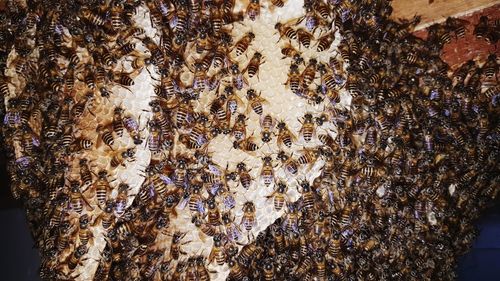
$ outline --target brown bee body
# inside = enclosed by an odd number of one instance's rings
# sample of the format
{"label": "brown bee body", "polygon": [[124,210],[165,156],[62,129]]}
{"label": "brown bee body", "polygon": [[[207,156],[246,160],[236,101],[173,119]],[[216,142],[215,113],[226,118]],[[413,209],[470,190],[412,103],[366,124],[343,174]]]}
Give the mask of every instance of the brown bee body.
{"label": "brown bee body", "polygon": [[254,33],[250,32],[248,32],[239,40],[236,43],[234,47],[236,50],[236,55],[239,56],[246,52],[246,51],[251,43],[255,37]]}
{"label": "brown bee body", "polygon": [[260,0],[250,0],[250,1],[246,9],[246,13],[249,18],[253,21],[257,20],[256,19],[260,14],[261,5],[260,4]]}
{"label": "brown bee body", "polygon": [[286,37],[291,40],[295,40],[297,39],[297,35],[296,31],[286,24],[283,24],[278,22],[275,26],[275,29],[277,29],[280,35],[279,39],[278,41],[285,36]]}
{"label": "brown bee body", "polygon": [[263,164],[260,174],[260,178],[266,186],[272,185],[270,184],[273,183],[274,179],[274,168],[272,163],[272,159],[270,156],[266,156],[262,158]]}
{"label": "brown bee body", "polygon": [[300,132],[301,137],[307,142],[311,141],[311,140],[315,134],[315,126],[312,114],[308,113],[304,114],[304,119],[305,120],[301,121],[302,125]]}
{"label": "brown bee body", "polygon": [[291,148],[292,144],[296,141],[296,137],[293,134],[288,128],[286,124],[282,121],[277,124],[278,132],[277,143],[280,148],[284,145],[289,148]]}
{"label": "brown bee body", "polygon": [[243,215],[241,223],[247,231],[249,231],[255,226],[257,222],[255,216],[255,206],[253,202],[248,201],[244,203],[243,208]]}
{"label": "brown bee body", "polygon": [[287,197],[286,193],[288,188],[284,182],[279,182],[278,181],[277,186],[271,195],[267,196],[268,199],[273,198],[273,204],[276,211],[280,211],[283,207],[285,204]]}
{"label": "brown bee body", "polygon": [[259,52],[255,52],[247,66],[246,70],[250,78],[254,76],[256,74],[258,78],[258,73],[260,65],[264,63],[262,56],[263,55]]}

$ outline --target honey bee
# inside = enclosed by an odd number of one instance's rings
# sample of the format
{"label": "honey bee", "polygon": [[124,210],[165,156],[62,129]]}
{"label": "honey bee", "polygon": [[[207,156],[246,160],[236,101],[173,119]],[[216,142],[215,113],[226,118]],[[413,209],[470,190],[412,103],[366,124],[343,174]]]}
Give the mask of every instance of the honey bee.
{"label": "honey bee", "polygon": [[268,199],[273,198],[273,204],[276,211],[280,211],[283,207],[288,198],[286,194],[288,189],[288,186],[283,181],[279,181],[276,185],[276,186],[275,190],[269,195],[265,197]]}
{"label": "honey bee", "polygon": [[311,44],[312,38],[313,40],[313,35],[306,30],[302,28],[298,28],[296,31],[297,38],[300,44],[299,46],[304,46],[305,48],[309,48]]}
{"label": "honey bee", "polygon": [[311,140],[315,134],[315,126],[312,114],[307,112],[304,116],[303,121],[299,120],[299,121],[302,125],[302,126],[299,132],[302,138],[307,142],[311,141]]}
{"label": "honey bee", "polygon": [[246,127],[246,121],[248,118],[243,114],[239,114],[236,119],[235,123],[233,126],[231,135],[234,137],[236,141],[240,141],[244,140],[247,136]]}
{"label": "honey bee", "polygon": [[272,159],[271,156],[265,156],[262,158],[263,164],[260,174],[260,177],[266,186],[269,186],[274,180],[274,167],[272,163]]}
{"label": "honey bee", "polygon": [[256,91],[253,89],[249,89],[246,96],[248,101],[248,106],[246,111],[247,115],[251,108],[256,114],[261,115],[263,114],[263,104],[267,103],[267,101],[259,95],[257,95]]}
{"label": "honey bee", "polygon": [[274,125],[274,121],[272,117],[268,114],[264,116],[262,116],[260,121],[261,129],[261,140],[265,143],[266,143],[270,142],[273,134]]}
{"label": "honey bee", "polygon": [[256,74],[258,79],[258,73],[260,65],[264,63],[262,54],[259,52],[255,52],[251,59],[250,60],[246,69],[248,75],[251,79]]}
{"label": "honey bee", "polygon": [[257,224],[255,211],[256,211],[254,203],[250,201],[248,201],[244,203],[243,208],[243,216],[241,222],[241,223],[247,231],[251,231],[252,228]]}
{"label": "honey bee", "polygon": [[137,145],[142,144],[143,141],[140,133],[139,124],[132,116],[128,115],[127,115],[123,117],[122,122],[123,126],[127,131],[135,144]]}
{"label": "honey bee", "polygon": [[289,175],[294,176],[298,174],[298,168],[299,164],[296,160],[292,158],[293,154],[290,156],[286,155],[284,151],[279,151],[276,159],[281,161],[285,171],[286,171]]}
{"label": "honey bee", "polygon": [[[235,50],[236,48],[236,55],[239,56],[246,52],[250,44],[251,44],[255,37],[255,34],[252,32],[247,32],[244,36],[237,41],[234,47]],[[258,4],[258,0],[257,0],[257,2]],[[255,0],[251,0],[253,1]]]}
{"label": "honey bee", "polygon": [[301,57],[301,53],[297,50],[289,43],[287,43],[281,50],[281,52],[283,55],[282,59],[288,58],[287,57],[292,59],[294,63],[298,65],[303,63],[303,58]]}
{"label": "honey bee", "polygon": [[303,90],[301,84],[301,75],[297,64],[291,64],[290,68],[290,72],[288,74],[288,80],[284,83],[289,86],[293,93],[299,96],[303,96]]}
{"label": "honey bee", "polygon": [[318,149],[308,149],[306,148],[302,150],[302,154],[297,160],[300,165],[308,165],[308,169],[312,168],[312,167],[317,160],[320,156],[321,155],[321,151]]}
{"label": "honey bee", "polygon": [[215,260],[218,265],[222,265],[225,263],[226,257],[224,249],[224,243],[222,234],[218,234],[213,237],[214,244],[213,242],[213,244],[211,252],[209,255],[208,260],[209,264],[213,262],[215,258]]}
{"label": "honey bee", "polygon": [[111,166],[111,167],[115,168],[119,166],[121,166],[125,167],[125,161],[132,161],[134,160],[135,152],[135,148],[131,148],[123,150],[119,151],[116,151],[110,162]]}
{"label": "honey bee", "polygon": [[315,201],[315,196],[309,183],[305,180],[304,180],[300,182],[300,183],[302,198],[303,208],[308,209],[314,208]]}
{"label": "honey bee", "polygon": [[78,265],[82,265],[80,264],[87,259],[82,259],[82,257],[86,254],[88,250],[87,246],[83,245],[79,245],[81,246],[78,246],[68,259],[67,261],[67,265],[70,270],[71,270],[75,269]]}
{"label": "honey bee", "polygon": [[107,178],[109,174],[104,170],[100,170],[97,176],[98,179],[95,183],[95,194],[98,205],[103,209],[108,199],[108,197],[111,191],[111,187]]}
{"label": "honey bee", "polygon": [[181,246],[191,242],[192,241],[186,241],[181,243],[181,241],[185,236],[188,233],[183,233],[176,231],[172,236],[172,240],[170,250],[170,258],[174,260],[178,260],[181,254],[184,255],[188,253],[184,251],[181,248]]}
{"label": "honey bee", "polygon": [[90,242],[91,245],[93,245],[93,235],[92,231],[88,228],[89,224],[89,218],[87,214],[85,214],[79,217],[79,227],[78,234],[79,240],[81,245],[85,245],[85,246]]}
{"label": "honey bee", "polygon": [[260,0],[250,0],[250,1],[245,11],[248,17],[253,21],[255,21],[258,16],[260,15],[260,8],[261,10]]}
{"label": "honey bee", "polygon": [[317,66],[317,60],[312,58],[311,58],[307,66],[302,73],[301,76],[302,87],[306,89],[308,88],[315,78],[316,74]]}
{"label": "honey bee", "polygon": [[247,138],[240,141],[234,141],[233,144],[232,148],[241,150],[247,153],[252,153],[259,149],[259,147],[255,142],[253,137],[251,136]]}
{"label": "honey bee", "polygon": [[70,205],[72,210],[79,214],[82,212],[84,207],[86,206],[91,209],[93,209],[86,199],[82,193],[79,181],[70,181]]}
{"label": "honey bee", "polygon": [[231,218],[230,212],[227,212],[222,215],[222,220],[224,227],[226,231],[226,237],[231,241],[237,241],[241,239],[241,232],[239,228],[234,222],[234,218]]}
{"label": "honey bee", "polygon": [[280,36],[278,40],[278,41],[282,39],[280,38],[286,37],[291,40],[295,40],[297,39],[297,35],[296,31],[292,28],[290,27],[290,23],[286,23],[284,24],[279,22],[275,24],[275,29],[279,32]]}
{"label": "honey bee", "polygon": [[277,143],[280,148],[284,145],[289,148],[291,148],[292,144],[296,141],[296,136],[290,131],[288,127],[284,121],[280,121],[277,125],[278,131]]}
{"label": "honey bee", "polygon": [[95,146],[100,147],[100,141],[104,142],[111,150],[115,150],[113,148],[114,142],[114,138],[112,134],[112,129],[110,125],[113,125],[111,124],[107,125],[109,126],[105,126],[99,125],[97,126],[96,131],[99,135],[98,142]]}

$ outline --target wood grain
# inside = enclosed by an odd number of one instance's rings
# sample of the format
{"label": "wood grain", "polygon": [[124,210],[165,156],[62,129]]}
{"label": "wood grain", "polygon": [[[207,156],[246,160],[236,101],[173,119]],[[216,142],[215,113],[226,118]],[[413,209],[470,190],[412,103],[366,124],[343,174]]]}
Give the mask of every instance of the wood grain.
{"label": "wood grain", "polygon": [[422,19],[421,23],[416,29],[422,29],[435,22],[443,21],[450,16],[459,16],[495,5],[496,4],[500,4],[500,0],[434,0],[433,3],[429,4],[429,0],[395,0],[392,2],[393,10],[394,8],[392,18],[410,18],[416,15],[421,15]]}

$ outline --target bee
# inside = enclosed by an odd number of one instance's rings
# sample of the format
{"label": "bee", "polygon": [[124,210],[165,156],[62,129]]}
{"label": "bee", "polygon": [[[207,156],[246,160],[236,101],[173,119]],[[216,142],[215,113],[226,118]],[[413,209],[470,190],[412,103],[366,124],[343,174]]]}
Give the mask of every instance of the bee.
{"label": "bee", "polygon": [[125,167],[125,161],[133,161],[134,159],[135,154],[135,150],[134,148],[130,148],[120,151],[116,151],[110,162],[111,166],[111,167],[115,168],[119,166],[121,166]]}
{"label": "bee", "polygon": [[104,170],[100,170],[97,176],[98,178],[95,184],[96,199],[98,203],[98,205],[102,208],[104,208],[111,190],[111,187],[107,178],[109,174]]}
{"label": "bee", "polygon": [[271,0],[271,4],[275,6],[280,8],[284,6],[287,1],[288,0]]}
{"label": "bee", "polygon": [[264,63],[262,55],[260,52],[255,52],[251,59],[250,60],[246,69],[248,75],[251,79],[256,74],[258,78],[258,73],[260,65]]}
{"label": "bee", "polygon": [[204,91],[207,86],[208,80],[207,74],[207,70],[203,65],[201,62],[196,62],[194,66],[195,68],[193,72],[193,80],[192,85],[193,89],[201,91]]}
{"label": "bee", "polygon": [[317,66],[317,60],[313,58],[311,58],[307,66],[302,73],[301,76],[302,87],[306,89],[308,88],[315,78],[316,74]]}
{"label": "bee", "polygon": [[256,215],[255,213],[256,211],[254,203],[250,201],[246,201],[248,202],[245,202],[242,209],[243,211],[243,216],[241,222],[241,223],[247,231],[250,231],[257,223],[256,219]]}
{"label": "bee", "polygon": [[263,164],[260,174],[260,177],[266,186],[269,186],[274,180],[274,167],[272,163],[272,159],[271,156],[265,156],[262,158]]}
{"label": "bee", "polygon": [[276,184],[276,187],[274,191],[269,195],[265,197],[268,199],[273,198],[273,204],[276,211],[280,211],[283,207],[288,198],[286,194],[288,189],[288,186],[282,181],[281,181]]}
{"label": "bee", "polygon": [[[247,32],[241,39],[237,41],[234,47],[235,50],[236,48],[236,55],[239,56],[246,52],[250,44],[251,44],[255,37],[255,34],[252,32]],[[253,1],[255,0],[251,0]]]}
{"label": "bee", "polygon": [[301,165],[308,165],[310,170],[312,167],[319,157],[320,157],[321,153],[319,149],[306,149],[308,148],[301,150],[303,151],[301,156],[297,159],[297,162]]}
{"label": "bee", "polygon": [[475,25],[473,32],[477,39],[486,38],[487,34],[489,29],[488,18],[487,16],[482,16],[479,18],[479,22]]}
{"label": "bee", "polygon": [[302,138],[307,142],[311,141],[311,140],[315,134],[315,126],[312,114],[307,112],[304,116],[303,121],[299,120],[299,121],[302,125],[302,126],[299,132]]}
{"label": "bee", "polygon": [[229,280],[245,280],[245,278],[249,278],[245,275],[246,273],[246,271],[244,267],[236,260],[231,258],[228,262],[229,268],[230,271],[228,276]]}
{"label": "bee", "polygon": [[297,64],[291,64],[289,73],[288,74],[288,80],[284,83],[289,86],[293,93],[299,96],[303,96],[303,90],[301,86],[301,75]]}
{"label": "bee", "polygon": [[183,233],[176,231],[172,236],[172,240],[170,250],[170,258],[174,260],[178,260],[181,254],[184,255],[188,253],[184,251],[181,248],[181,246],[191,242],[192,241],[186,241],[181,243],[181,241],[185,236],[188,233]]}
{"label": "bee", "polygon": [[203,235],[211,236],[211,237],[215,236],[217,232],[216,227],[213,226],[207,223],[206,223],[201,219],[199,214],[195,214],[192,218],[192,222],[201,232],[200,231],[200,240],[204,241],[206,240],[202,237],[201,236],[202,235],[201,233],[203,233]]}
{"label": "bee", "polygon": [[193,185],[193,189],[191,193],[191,195],[189,199],[189,208],[192,213],[196,213],[197,212],[201,214],[205,214],[205,206],[202,195],[201,194],[201,186],[199,185]]}
{"label": "bee", "polygon": [[118,194],[115,200],[114,207],[114,211],[116,216],[119,217],[123,216],[127,203],[128,197],[127,193],[130,188],[129,184],[124,183],[120,183],[118,187]]}
{"label": "bee", "polygon": [[142,143],[143,141],[140,133],[139,124],[132,116],[128,115],[127,115],[123,117],[122,122],[124,128],[126,129],[130,136],[133,140],[134,144],[138,145]]}
{"label": "bee", "polygon": [[100,258],[98,267],[97,268],[95,275],[95,279],[98,280],[107,280],[109,275],[110,270],[112,265],[112,252],[111,247],[106,246],[103,251]]}
{"label": "bee", "polygon": [[114,225],[113,205],[113,201],[108,201],[100,216],[96,219],[93,225],[94,226],[95,226],[100,222],[103,228],[106,229],[110,229],[112,225]]}
{"label": "bee", "polygon": [[[112,128],[111,128],[112,124],[110,124],[111,126],[106,126],[98,125],[96,129],[96,131],[99,135],[101,137],[97,140],[101,140],[105,144],[112,150],[114,150],[113,148],[114,142],[114,138],[112,134]],[[99,147],[100,146],[98,142],[97,147]]]}
{"label": "bee", "polygon": [[234,218],[231,218],[230,213],[231,212],[227,212],[222,215],[222,220],[226,233],[227,238],[231,241],[237,241],[241,239],[241,232],[239,228],[234,222]]}
{"label": "bee", "polygon": [[270,258],[269,258],[265,260],[263,266],[264,279],[262,280],[269,281],[276,280],[275,274],[275,270],[273,262]]}
{"label": "bee", "polygon": [[246,121],[248,118],[243,114],[239,114],[236,119],[235,123],[233,126],[231,135],[235,138],[236,141],[240,141],[244,140],[247,136],[246,127]]}
{"label": "bee", "polygon": [[79,163],[80,171],[80,178],[83,184],[83,186],[87,186],[91,185],[93,181],[91,172],[88,165],[87,161],[89,160],[85,159],[80,159]]}
{"label": "bee", "polygon": [[283,24],[279,22],[275,24],[275,29],[279,32],[280,36],[278,40],[278,41],[282,39],[280,38],[286,37],[291,40],[295,40],[297,39],[297,35],[296,31],[292,28],[290,27],[288,23],[284,24]]}
{"label": "bee", "polygon": [[498,70],[497,57],[497,55],[493,53],[489,55],[486,62],[483,66],[482,68],[483,72],[487,78],[491,78],[495,76],[495,72],[496,74]]}
{"label": "bee", "polygon": [[156,122],[152,120],[152,121],[148,122],[149,128],[149,133],[150,133],[146,143],[149,149],[152,153],[156,153],[160,152],[161,146],[161,130],[159,126]]}
{"label": "bee", "polygon": [[465,35],[466,30],[465,26],[469,24],[469,22],[465,20],[457,19],[459,18],[448,17],[445,22],[445,24],[446,28],[454,32],[458,39],[459,38],[463,38]]}
{"label": "bee", "polygon": [[98,26],[102,26],[106,23],[106,19],[100,15],[91,11],[89,8],[84,8],[80,11],[82,18],[83,18],[94,25]]}
{"label": "bee", "polygon": [[300,46],[304,46],[305,48],[309,48],[312,40],[313,39],[313,35],[304,29],[302,28],[298,28],[296,31],[297,38],[300,44]]}
{"label": "bee", "polygon": [[293,63],[298,65],[303,63],[303,58],[301,57],[301,53],[297,50],[289,43],[287,43],[281,50],[281,52],[283,55],[282,59],[289,58],[293,59]]}
{"label": "bee", "polygon": [[260,8],[261,10],[260,0],[250,0],[250,1],[245,11],[248,17],[253,21],[255,21],[258,16],[260,15]]}
{"label": "bee", "polygon": [[91,245],[93,245],[93,235],[92,231],[88,228],[89,224],[89,218],[87,214],[85,214],[79,217],[79,228],[78,235],[80,243],[80,245],[85,245],[85,246],[90,242]]}
{"label": "bee", "polygon": [[293,154],[290,156],[286,155],[284,151],[279,151],[276,159],[281,161],[285,171],[289,174],[289,175],[294,176],[298,174],[298,166],[299,166],[298,162],[294,159],[292,158]]}
{"label": "bee", "polygon": [[255,90],[253,89],[249,89],[246,96],[248,101],[248,106],[246,111],[247,113],[252,109],[256,114],[261,115],[263,114],[263,104],[268,102],[266,100],[259,95],[257,95]]}
{"label": "bee", "polygon": [[93,99],[93,95],[94,96],[92,92],[89,92],[85,94],[85,95],[82,99],[82,100],[77,103],[72,107],[71,111],[71,115],[73,118],[73,120],[78,120],[82,117],[85,110],[86,108],[92,115],[96,116],[90,110],[90,104]]}
{"label": "bee", "polygon": [[219,226],[221,223],[220,213],[214,198],[210,198],[207,203],[208,209],[208,215],[207,213],[208,219],[208,223],[213,226]]}
{"label": "bee", "polygon": [[309,183],[305,180],[304,180],[300,182],[300,183],[302,198],[303,208],[307,209],[311,209],[314,208],[315,200],[315,196]]}
{"label": "bee", "polygon": [[296,141],[296,136],[290,131],[288,127],[284,121],[280,121],[277,125],[278,131],[277,143],[280,148],[284,145],[289,148],[291,148],[292,144]]}
{"label": "bee", "polygon": [[274,125],[274,121],[272,117],[268,114],[264,116],[262,116],[260,121],[261,131],[261,138],[264,143],[266,143],[270,142],[273,134]]}
{"label": "bee", "polygon": [[252,169],[248,170],[246,164],[243,162],[241,162],[237,164],[237,170],[239,178],[239,181],[243,187],[247,190],[248,190],[252,182],[252,178],[249,173],[251,170]]}
{"label": "bee", "polygon": [[259,149],[259,146],[254,142],[254,138],[253,137],[249,137],[240,141],[234,141],[233,144],[232,148],[241,150],[246,152],[247,153],[251,153]]}
{"label": "bee", "polygon": [[224,245],[224,243],[223,238],[221,234],[216,234],[213,238],[214,243],[213,244],[211,252],[209,255],[208,260],[209,264],[213,262],[215,258],[215,260],[218,265],[222,265],[225,263],[226,257],[224,249],[223,251]]}
{"label": "bee", "polygon": [[76,267],[78,265],[86,259],[82,259],[83,256],[87,253],[88,249],[86,245],[81,245],[79,246],[78,246],[68,259],[67,261],[67,265],[70,270],[74,270]]}

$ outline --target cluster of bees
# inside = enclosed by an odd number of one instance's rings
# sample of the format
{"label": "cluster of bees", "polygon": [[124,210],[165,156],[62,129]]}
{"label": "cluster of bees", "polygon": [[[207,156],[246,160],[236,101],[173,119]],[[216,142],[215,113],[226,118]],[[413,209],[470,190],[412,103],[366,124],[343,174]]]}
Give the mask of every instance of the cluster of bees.
{"label": "cluster of bees", "polygon": [[[210,263],[229,268],[229,280],[415,280],[453,280],[455,259],[469,248],[476,234],[472,223],[497,195],[499,187],[498,58],[492,53],[484,62],[470,61],[453,71],[439,57],[442,46],[469,31],[493,44],[499,36],[484,18],[471,32],[459,20],[453,19],[432,27],[426,40],[410,35],[420,18],[392,21],[390,1],[305,0],[303,17],[274,25],[284,45],[281,52],[290,65],[286,86],[292,93],[314,105],[326,104],[322,114],[305,113],[297,133],[265,111],[266,100],[251,85],[265,59],[259,51],[249,52],[256,36],[250,31],[233,39],[232,25],[245,19],[256,20],[261,10],[260,0],[251,0],[244,11],[235,11],[235,1],[157,0],[145,1],[115,0],[111,1],[49,1],[9,2],[0,21],[0,91],[4,104],[2,132],[6,142],[13,195],[24,202],[30,225],[42,257],[40,276],[45,280],[72,280],[79,277],[101,232],[105,243],[92,278],[96,280],[211,280]],[[241,240],[257,225],[255,202],[243,202],[241,222],[235,220],[236,197],[229,185],[240,185],[248,190],[254,183],[275,189],[268,197],[276,211],[284,210],[284,215],[242,247]],[[258,179],[251,176],[249,167],[243,160],[232,169],[214,161],[208,147],[214,138],[229,138],[233,148],[252,155],[265,145],[275,141],[279,150],[263,155]],[[115,100],[119,88],[127,92],[145,69],[154,81],[154,95],[143,115],[135,116]],[[183,249],[189,241],[170,223],[182,212],[188,211],[197,230],[213,241],[213,248],[193,257]],[[137,154],[146,147],[152,160],[140,171],[144,179],[135,195],[131,186],[116,179],[116,173],[139,161]],[[338,34],[341,38],[337,53],[324,62],[317,58],[304,59],[303,49],[328,50]],[[294,185],[292,180],[318,163],[322,165],[318,176]],[[157,33],[152,35],[135,23],[142,8]],[[259,115],[260,138],[249,133],[246,124],[250,114]],[[340,91],[347,91],[352,98],[349,108],[340,104]],[[291,149],[299,139],[308,146],[295,157]],[[289,175],[290,181],[275,177],[278,164]],[[106,157],[98,159],[87,157],[93,149],[103,151]],[[301,197],[293,202],[288,193],[296,188]],[[275,7],[284,7],[284,1],[270,1]],[[209,107],[200,106],[203,99],[209,99]],[[242,65],[239,59],[245,55],[250,59]],[[335,132],[323,128],[334,123]],[[86,120],[96,120],[84,130]]]}

